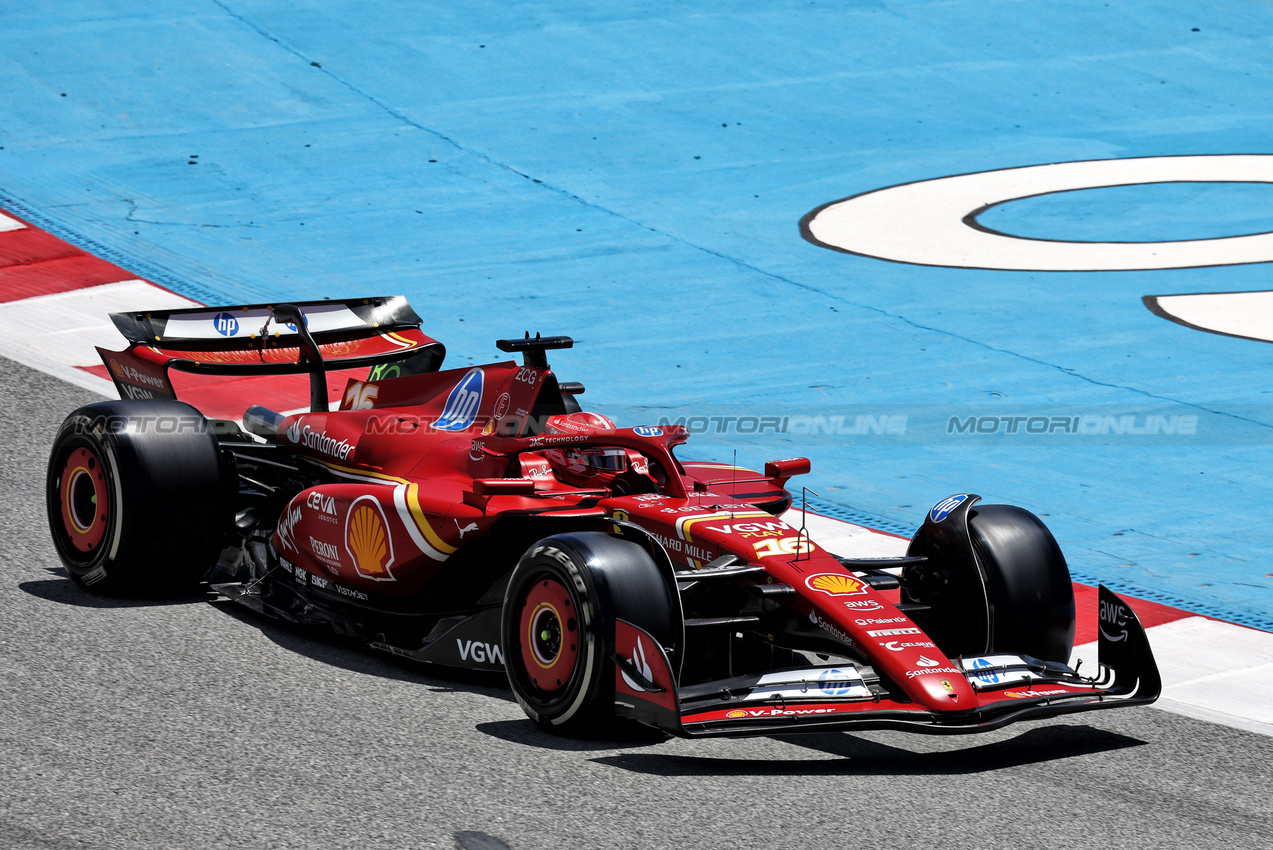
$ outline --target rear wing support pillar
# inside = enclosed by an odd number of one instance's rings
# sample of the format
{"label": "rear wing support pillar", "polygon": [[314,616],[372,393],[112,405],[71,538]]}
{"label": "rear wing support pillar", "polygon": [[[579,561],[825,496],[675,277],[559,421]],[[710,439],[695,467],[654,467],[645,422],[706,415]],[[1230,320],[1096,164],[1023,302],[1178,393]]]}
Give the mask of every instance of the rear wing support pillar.
{"label": "rear wing support pillar", "polygon": [[302,311],[298,306],[291,304],[279,304],[272,309],[273,320],[295,326],[299,339],[299,345],[305,362],[309,364],[311,402],[311,412],[329,412],[329,405],[324,364],[320,349],[306,325]]}

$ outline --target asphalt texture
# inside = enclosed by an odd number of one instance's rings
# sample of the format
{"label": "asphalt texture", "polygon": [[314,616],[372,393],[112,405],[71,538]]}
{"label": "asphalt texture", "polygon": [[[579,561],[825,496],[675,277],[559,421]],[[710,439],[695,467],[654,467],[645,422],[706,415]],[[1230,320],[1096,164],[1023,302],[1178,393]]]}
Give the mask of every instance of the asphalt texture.
{"label": "asphalt texture", "polygon": [[61,417],[94,396],[8,361],[0,361],[0,428],[4,441],[0,643],[0,848],[88,848],[511,848],[877,846],[998,847],[1267,847],[1273,807],[1267,791],[1273,739],[1143,708],[1021,725],[985,735],[948,738],[877,732],[686,742],[643,731],[613,740],[569,740],[541,733],[525,718],[500,678],[443,672],[388,658],[333,637],[281,626],[198,593],[163,601],[104,599],[80,590],[65,576],[47,536],[43,492],[47,449]]}

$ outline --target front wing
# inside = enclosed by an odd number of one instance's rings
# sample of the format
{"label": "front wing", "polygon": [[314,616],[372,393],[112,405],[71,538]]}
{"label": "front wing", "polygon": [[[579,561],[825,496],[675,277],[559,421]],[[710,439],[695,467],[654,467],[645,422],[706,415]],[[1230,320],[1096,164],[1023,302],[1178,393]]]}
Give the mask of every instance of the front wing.
{"label": "front wing", "polygon": [[616,713],[683,737],[764,735],[791,732],[884,729],[940,734],[983,732],[1020,721],[1086,711],[1153,703],[1161,692],[1161,680],[1144,629],[1130,606],[1107,588],[1100,586],[1099,676],[1087,678],[1060,664],[1004,654],[956,660],[977,695],[976,705],[937,711],[895,698],[868,666],[854,664],[786,670],[678,689],[667,657],[652,637],[630,623],[619,621],[616,630]]}

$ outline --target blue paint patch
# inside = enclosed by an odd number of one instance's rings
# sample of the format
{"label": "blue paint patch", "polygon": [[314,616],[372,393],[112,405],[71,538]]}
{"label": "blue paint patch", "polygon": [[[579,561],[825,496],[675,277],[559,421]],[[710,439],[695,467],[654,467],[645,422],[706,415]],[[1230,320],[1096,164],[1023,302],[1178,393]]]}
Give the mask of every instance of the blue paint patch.
{"label": "blue paint patch", "polygon": [[969,497],[964,494],[951,496],[937,503],[930,511],[929,515],[931,520],[937,523],[941,522],[953,511],[965,502]]}
{"label": "blue paint patch", "polygon": [[481,404],[484,388],[484,371],[478,367],[468,371],[452,390],[445,403],[442,414],[432,425],[439,430],[450,431],[462,431],[472,426]]}

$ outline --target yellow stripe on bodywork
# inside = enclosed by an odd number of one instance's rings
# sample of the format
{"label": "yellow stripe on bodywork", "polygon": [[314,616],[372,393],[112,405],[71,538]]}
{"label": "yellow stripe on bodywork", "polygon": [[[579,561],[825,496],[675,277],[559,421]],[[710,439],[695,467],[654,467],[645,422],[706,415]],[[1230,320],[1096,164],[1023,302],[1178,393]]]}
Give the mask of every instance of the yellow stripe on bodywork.
{"label": "yellow stripe on bodywork", "polygon": [[357,479],[366,479],[376,482],[388,482],[398,484],[404,484],[408,483],[406,479],[388,474],[361,469],[350,468],[319,459],[309,458],[315,462],[320,464],[345,477]]}
{"label": "yellow stripe on bodywork", "polygon": [[433,530],[419,504],[418,495],[418,485],[413,483],[408,485],[406,493],[406,501],[414,521],[431,546],[441,552],[448,555],[454,553],[458,547],[449,545]]}
{"label": "yellow stripe on bodywork", "polygon": [[405,486],[404,500],[412,521],[424,537],[429,546],[445,557],[455,552],[458,548],[445,542],[431,526],[420,506],[418,495],[418,484],[409,482],[403,478],[383,473],[345,467],[321,460],[318,463],[345,477],[379,483],[391,483]]}

